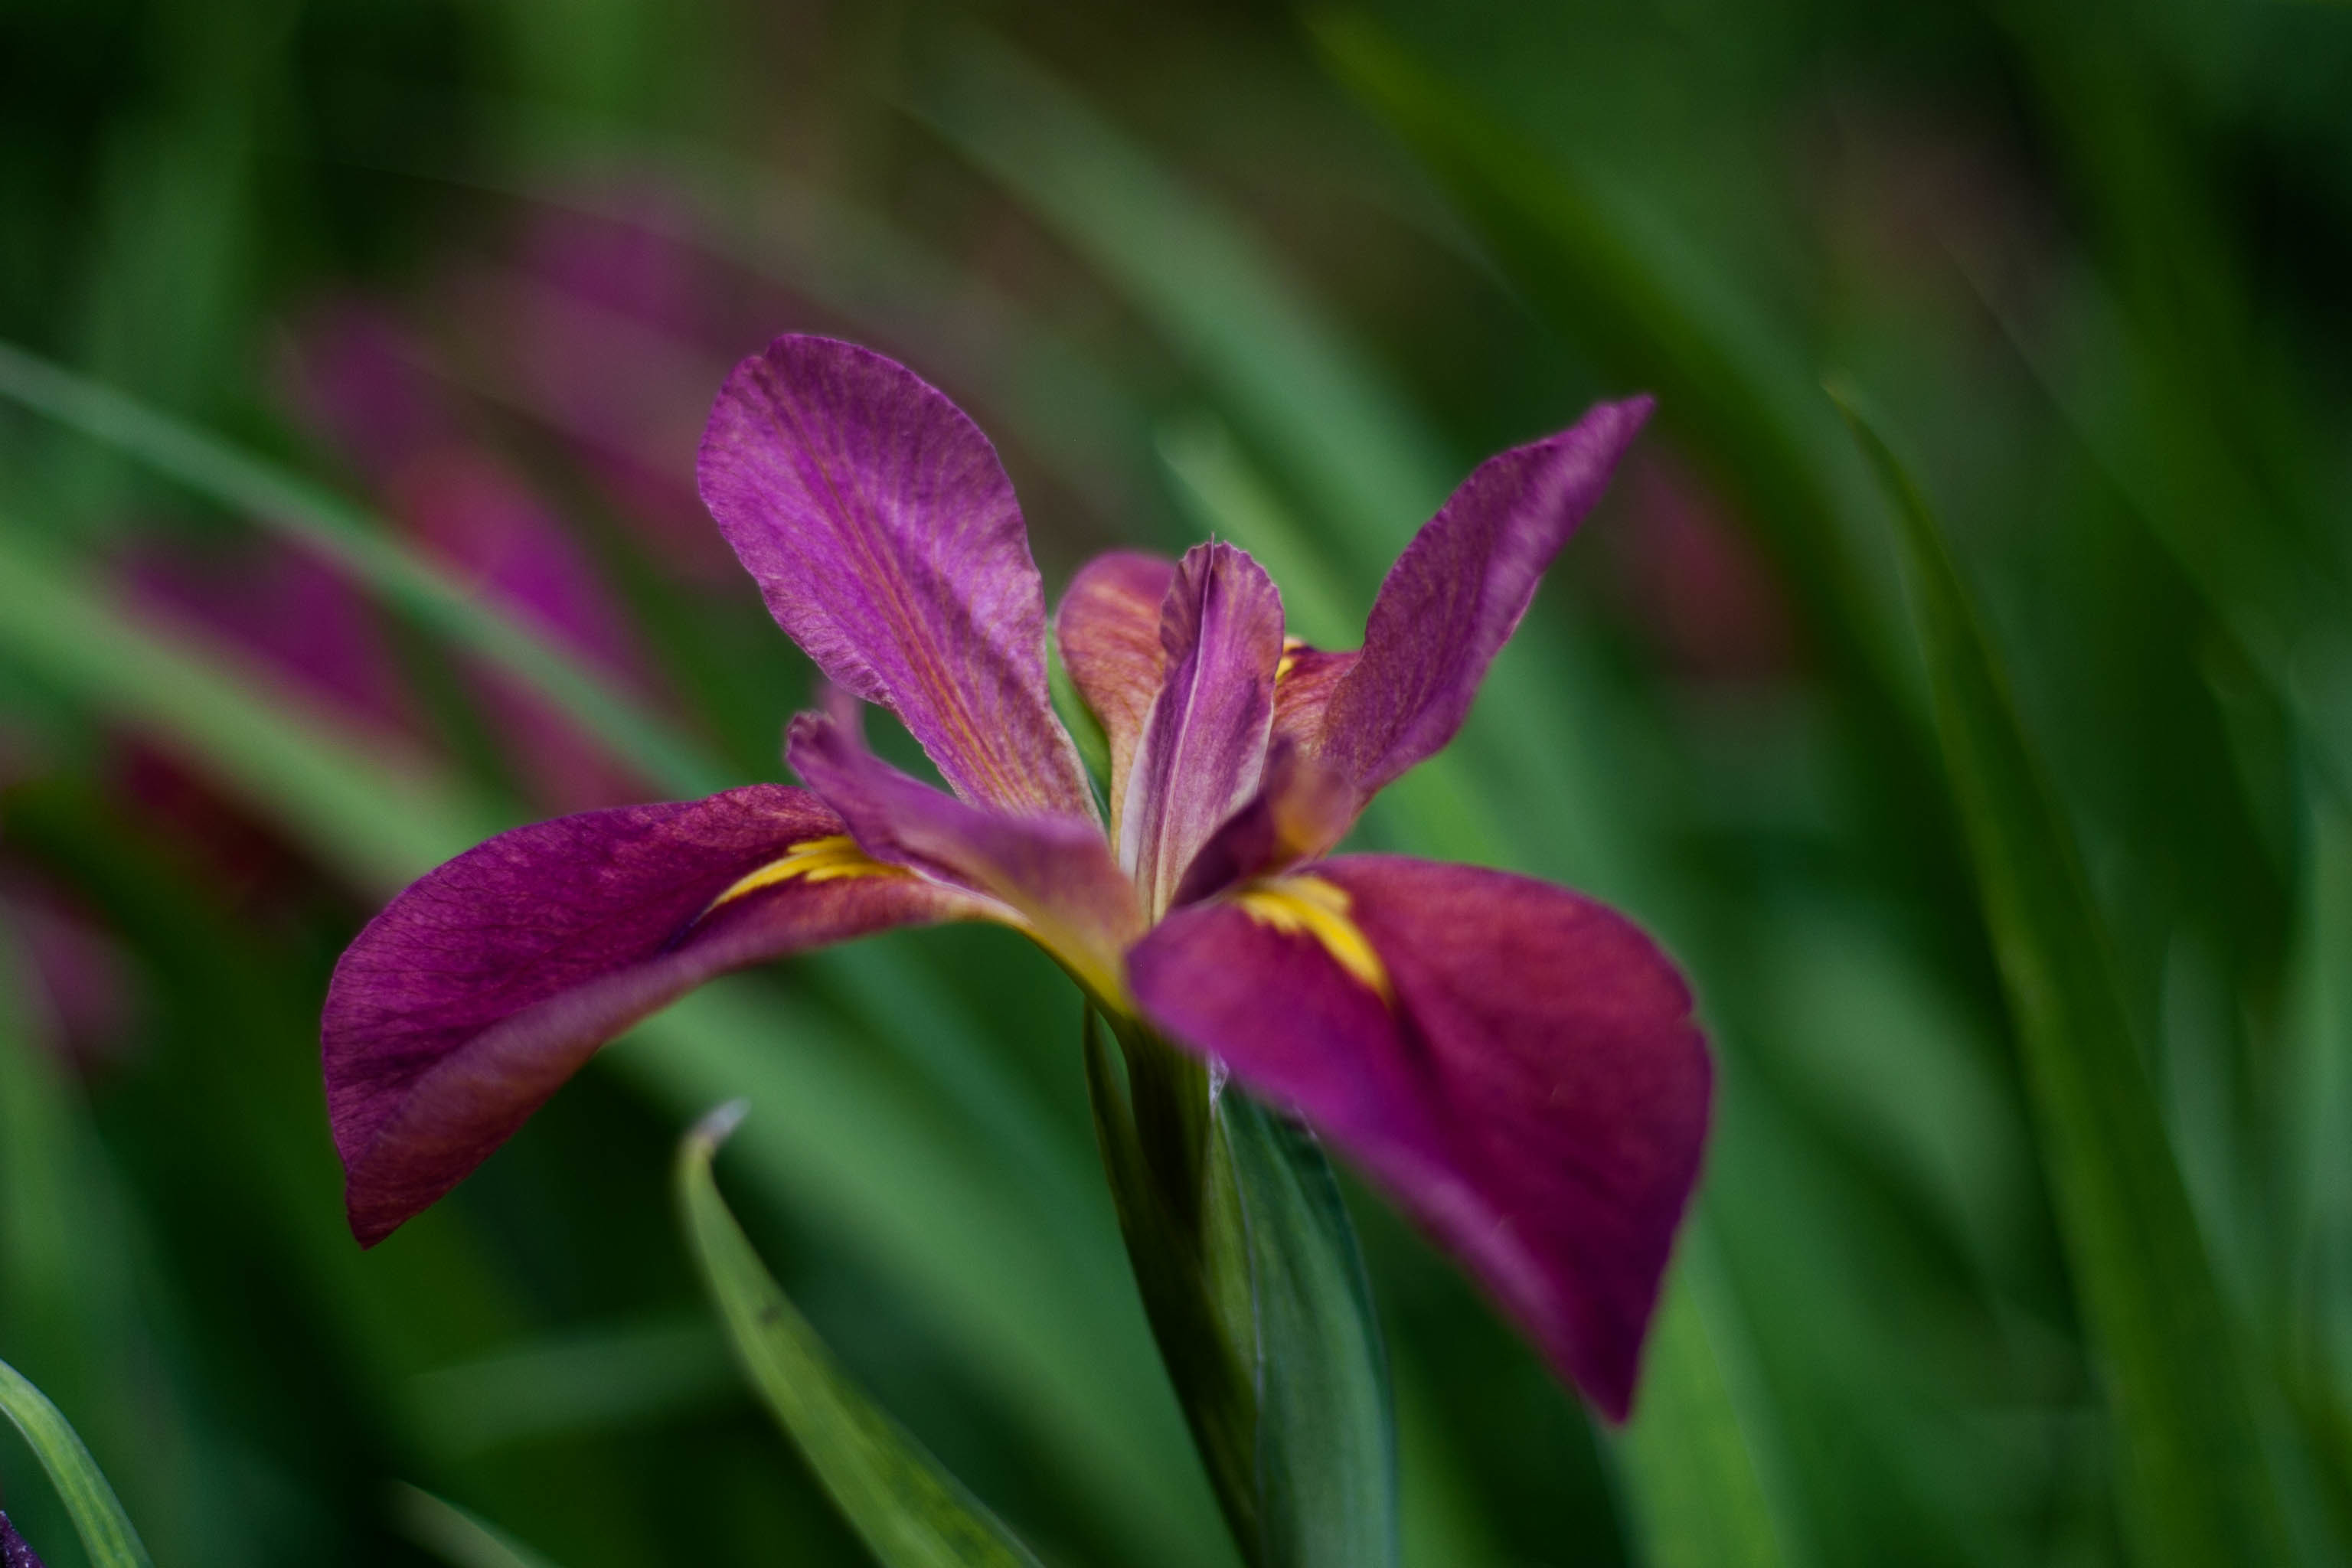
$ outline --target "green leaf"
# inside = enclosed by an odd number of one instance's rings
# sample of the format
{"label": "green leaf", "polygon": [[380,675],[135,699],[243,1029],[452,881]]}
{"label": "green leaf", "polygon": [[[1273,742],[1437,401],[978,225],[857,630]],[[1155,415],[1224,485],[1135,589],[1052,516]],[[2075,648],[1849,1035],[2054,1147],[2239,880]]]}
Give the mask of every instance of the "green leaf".
{"label": "green leaf", "polygon": [[1330,1165],[1310,1134],[1227,1085],[1215,1089],[1201,1063],[1134,1026],[1115,1025],[1128,1069],[1124,1095],[1114,1075],[1100,1016],[1087,1012],[1084,1050],[1099,1141],[1137,1280],[1166,1365],[1244,1559],[1255,1568],[1378,1568],[1399,1561],[1395,1417],[1386,1360],[1357,1241]]}
{"label": "green leaf", "polygon": [[1974,861],[1982,905],[2018,1035],[2032,1110],[2071,1272],[2113,1406],[2120,1493],[2138,1562],[2175,1568],[2286,1562],[2289,1552],[2231,1331],[2115,975],[2110,948],[2066,822],[2026,736],[2005,676],[1922,490],[1881,436],[1843,394],[1832,392],[1895,506],[1910,578],[1914,612],[1931,680],[1938,729]]}
{"label": "green leaf", "polygon": [[152,1568],[151,1559],[107,1480],[66,1418],[41,1392],[5,1362],[0,1362],[0,1408],[16,1426],[45,1468],[73,1520],[94,1568]]}
{"label": "green leaf", "polygon": [[689,1241],[747,1374],[852,1527],[886,1568],[956,1568],[960,1565],[1036,1565],[1035,1558],[850,1380],[769,1274],[717,1190],[710,1165],[717,1148],[740,1120],[746,1106],[739,1100],[708,1116],[683,1142],[677,1164],[677,1196]]}
{"label": "green leaf", "polygon": [[716,792],[730,781],[698,750],[545,637],[488,605],[456,576],[404,546],[380,521],[339,498],[124,395],[0,342],[0,397],[6,397],[119,448],[286,537],[316,551],[436,631],[499,666],[546,699],[666,789],[694,796]]}
{"label": "green leaf", "polygon": [[1255,1464],[1265,1562],[1286,1568],[1383,1568],[1400,1557],[1395,1413],[1386,1358],[1360,1248],[1329,1162],[1311,1133],[1227,1085],[1216,1097],[1217,1111],[1246,1227],[1257,1339],[1260,1399]]}
{"label": "green leaf", "polygon": [[1773,1447],[1748,1430],[1753,1399],[1743,1399],[1744,1347],[1727,1340],[1727,1330],[1737,1318],[1725,1296],[1730,1287],[1717,1258],[1703,1213],[1688,1223],[1651,1332],[1639,1404],[1621,1449],[1635,1480],[1632,1499],[1650,1568],[1779,1568],[1790,1559],[1782,1543],[1789,1524],[1777,1515],[1757,1457]]}
{"label": "green leaf", "polygon": [[552,1563],[477,1515],[419,1488],[395,1483],[393,1494],[394,1521],[401,1531],[418,1546],[457,1568],[555,1568]]}

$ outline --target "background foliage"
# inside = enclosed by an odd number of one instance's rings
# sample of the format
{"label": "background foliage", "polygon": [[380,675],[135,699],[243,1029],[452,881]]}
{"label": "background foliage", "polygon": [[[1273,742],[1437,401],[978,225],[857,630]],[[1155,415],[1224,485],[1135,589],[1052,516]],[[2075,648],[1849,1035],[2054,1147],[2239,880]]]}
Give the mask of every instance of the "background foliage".
{"label": "background foliage", "polygon": [[[2352,1537],[2352,12],[2324,3],[1864,6],[1822,1],[1243,6],[8,0],[0,8],[0,336],[105,390],[0,358],[0,1350],[71,1415],[163,1564],[721,1563],[861,1559],[729,1361],[673,1221],[665,1173],[678,1131],[722,1099],[752,1103],[719,1170],[782,1285],[863,1383],[1048,1561],[1196,1565],[1228,1551],[1141,1321],[1090,1143],[1076,1005],[1048,964],[1001,932],[940,931],[811,959],[698,995],[612,1051],[451,1200],[367,1256],[344,1233],[315,1068],[317,1005],[340,947],[403,879],[505,823],[778,773],[779,728],[810,681],[693,502],[692,444],[725,367],[785,328],[856,336],[944,384],[1001,442],[1054,589],[1096,548],[1229,536],[1270,564],[1305,635],[1345,644],[1393,551],[1476,458],[1644,386],[1662,416],[1507,654],[1460,744],[1383,800],[1365,841],[1554,876],[1628,906],[1688,963],[1723,1064],[1719,1131],[1633,1426],[1600,1432],[1442,1262],[1357,1192],[1398,1380],[1409,1561],[1442,1564],[2340,1562]],[[1927,500],[1904,532],[1821,384],[1850,385]],[[22,1450],[0,1447],[6,1507],[55,1565],[79,1562],[62,1512]],[[2197,1531],[2260,1521],[2216,1558]]]}

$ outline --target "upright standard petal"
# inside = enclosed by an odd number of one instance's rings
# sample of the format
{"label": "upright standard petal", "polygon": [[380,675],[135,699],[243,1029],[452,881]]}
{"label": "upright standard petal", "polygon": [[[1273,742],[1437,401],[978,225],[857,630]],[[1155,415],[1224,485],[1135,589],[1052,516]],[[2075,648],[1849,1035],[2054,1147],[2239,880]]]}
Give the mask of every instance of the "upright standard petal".
{"label": "upright standard petal", "polygon": [[1130,988],[1145,1016],[1173,1039],[1224,1063],[1242,1085],[1299,1115],[1369,1171],[1485,1283],[1558,1368],[1613,1420],[1628,1414],[1642,1342],[1676,1228],[1697,1176],[1710,1096],[1710,1068],[1682,978],[1649,939],[1612,910],[1558,888],[1506,873],[1389,857],[1347,857],[1176,911],[1129,954]]}
{"label": "upright standard petal", "polygon": [[469,851],[414,883],[362,931],[338,965],[324,1008],[323,1057],[331,1121],[347,1173],[347,1202],[354,1234],[370,1246],[436,1200],[499,1144],[601,1046],[702,981],[724,971],[898,925],[1010,915],[984,900],[877,862],[856,849],[840,818],[803,790],[758,784],[693,802],[604,810],[511,830]]}
{"label": "upright standard petal", "polygon": [[1032,936],[1108,1005],[1122,1006],[1126,996],[1119,956],[1144,924],[1132,887],[1112,858],[1101,830],[1090,816],[1002,813],[962,802],[889,765],[866,750],[851,716],[803,713],[794,719],[788,732],[787,757],[794,770],[844,820],[858,844],[875,858],[950,879],[1008,905]]}
{"label": "upright standard petal", "polygon": [[1478,468],[1421,531],[1392,567],[1371,609],[1361,652],[1325,693],[1302,689],[1286,707],[1286,728],[1312,725],[1313,697],[1324,699],[1318,731],[1323,761],[1351,781],[1366,797],[1444,746],[1459,730],[1486,672],[1528,608],[1544,571],[1599,498],[1618,462],[1647,418],[1653,402],[1641,397],[1597,406],[1568,431],[1497,455]]}
{"label": "upright standard petal", "polygon": [[1118,551],[1095,557],[1075,576],[1058,608],[1055,629],[1065,667],[1087,706],[1103,727],[1110,753],[1109,799],[1116,838],[1133,756],[1163,679],[1167,658],[1160,636],[1161,609],[1177,570],[1174,562],[1144,552]]}
{"label": "upright standard petal", "polygon": [[959,794],[1003,808],[1092,814],[1092,798],[1080,759],[1052,710],[1045,673],[1044,595],[1013,489],[987,437],[944,395],[891,360],[856,346],[817,337],[784,336],[739,366],[720,392],[702,444],[698,471],[702,498],[782,627],[835,682],[898,714]]}
{"label": "upright standard petal", "polygon": [[1283,651],[1283,610],[1279,594],[1263,569],[1243,551],[1214,542],[1186,552],[1163,603],[1159,631],[1164,656],[1164,676],[1139,740],[1120,816],[1119,857],[1155,916],[1169,906],[1193,856],[1258,786],[1268,742],[1276,671]]}

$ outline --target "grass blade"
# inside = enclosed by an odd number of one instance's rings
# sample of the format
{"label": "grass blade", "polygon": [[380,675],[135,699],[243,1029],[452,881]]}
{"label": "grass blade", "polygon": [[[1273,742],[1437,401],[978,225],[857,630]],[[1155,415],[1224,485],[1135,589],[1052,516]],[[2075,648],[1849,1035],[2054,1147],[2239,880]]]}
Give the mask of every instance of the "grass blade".
{"label": "grass blade", "polygon": [[456,1568],[554,1568],[554,1564],[474,1514],[419,1488],[399,1483],[394,1489],[393,1498],[395,1524],[412,1542]]}
{"label": "grass blade", "polygon": [[1390,389],[1388,380],[1251,235],[1169,175],[1061,84],[987,33],[965,29],[929,61],[911,107],[966,156],[1006,186],[1138,305],[1252,431],[1262,433],[1324,516],[1348,536],[1369,539],[1384,558],[1440,501],[1455,466]]}
{"label": "grass blade", "polygon": [[66,1418],[40,1391],[5,1363],[0,1363],[0,1410],[15,1424],[43,1465],[72,1518],[94,1568],[152,1568],[151,1560],[135,1529],[123,1512],[112,1489]]}
{"label": "grass blade", "polygon": [[1884,439],[1843,395],[1837,399],[1896,511],[1941,735],[2024,1061],[2025,1076],[2071,1270],[2112,1399],[2122,1501],[2139,1562],[2173,1568],[2286,1562],[2289,1550],[2224,1308],[2115,977],[2107,942],[2068,827],[2025,735],[2003,673],[1924,495]]}
{"label": "grass blade", "polygon": [[355,506],[136,400],[5,343],[0,343],[0,395],[105,442],[327,558],[434,629],[497,665],[541,695],[664,789],[688,795],[710,795],[730,781],[698,750],[547,638],[484,602],[460,581],[401,543],[385,526]]}
{"label": "grass blade", "polygon": [[740,1101],[706,1117],[681,1145],[677,1169],[677,1196],[688,1238],[747,1374],[842,1512],[885,1568],[1037,1568],[1036,1560],[849,1379],[770,1276],[718,1192],[710,1166],[715,1151],[744,1113]]}
{"label": "grass blade", "polygon": [[1654,1568],[1778,1568],[1791,1560],[1782,1545],[1788,1524],[1777,1517],[1755,1457],[1767,1447],[1743,1429],[1742,1403],[1736,1395],[1737,1346],[1724,1343],[1721,1327],[1733,1319],[1720,1297],[1730,1287],[1712,1249],[1703,1215],[1689,1226],[1652,1331],[1641,1401],[1620,1449],[1633,1477],[1633,1500],[1646,1562]]}

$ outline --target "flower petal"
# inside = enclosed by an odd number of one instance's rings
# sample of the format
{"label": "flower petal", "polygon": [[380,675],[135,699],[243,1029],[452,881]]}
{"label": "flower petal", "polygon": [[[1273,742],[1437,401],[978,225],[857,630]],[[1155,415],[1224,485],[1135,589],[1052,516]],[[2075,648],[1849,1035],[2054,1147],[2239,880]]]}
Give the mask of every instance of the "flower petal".
{"label": "flower petal", "polygon": [[1262,568],[1244,552],[1225,542],[1198,545],[1184,555],[1164,601],[1160,629],[1166,669],[1138,747],[1120,819],[1119,858],[1155,915],[1169,904],[1194,853],[1256,789],[1265,756],[1276,671],[1283,649],[1283,609],[1279,594]]}
{"label": "flower petal", "polygon": [[1167,657],[1160,639],[1161,607],[1176,573],[1176,563],[1156,555],[1121,550],[1095,557],[1074,578],[1056,613],[1056,633],[1065,666],[1089,710],[1103,727],[1111,756],[1109,798],[1116,837],[1131,762],[1164,673]]}
{"label": "flower petal", "polygon": [[1315,648],[1301,642],[1288,645],[1278,668],[1274,732],[1293,737],[1311,750],[1319,749],[1324,716],[1339,683],[1357,663],[1361,654],[1355,650],[1336,651]]}
{"label": "flower petal", "polygon": [[856,346],[817,337],[785,336],[739,365],[719,394],[702,444],[698,472],[703,499],[781,625],[834,681],[898,714],[959,794],[1002,807],[1092,814],[1092,796],[1075,747],[1052,711],[1045,662],[1043,593],[1013,489],[987,437],[944,395],[891,360]]}
{"label": "flower petal", "polygon": [[1192,859],[1171,901],[1174,908],[1199,901],[1245,880],[1276,874],[1318,855],[1344,836],[1361,805],[1354,789],[1278,728],[1270,744],[1259,788],[1216,832]]}
{"label": "flower petal", "polygon": [[[1423,528],[1391,568],[1371,610],[1361,653],[1329,690],[1318,730],[1322,758],[1368,796],[1445,745],[1460,728],[1485,673],[1528,609],[1544,571],[1596,500],[1651,410],[1650,398],[1597,405],[1568,431],[1497,455],[1478,468]],[[1311,705],[1304,691],[1290,703],[1292,723],[1302,721]]]}
{"label": "flower petal", "polygon": [[42,1568],[41,1561],[13,1526],[4,1512],[0,1512],[0,1568]]}
{"label": "flower petal", "polygon": [[1125,995],[1119,956],[1144,923],[1131,885],[1112,858],[1101,828],[1090,816],[999,813],[959,800],[886,763],[866,750],[855,727],[841,717],[803,712],[788,731],[787,758],[811,788],[841,816],[859,845],[877,859],[915,868],[960,882],[1016,910],[1030,934],[1107,1004],[1119,1005]]}
{"label": "flower petal", "polygon": [[430,873],[404,891],[363,931],[339,963],[327,999],[321,1037],[331,1120],[347,1173],[347,1202],[354,1234],[371,1246],[457,1184],[604,1044],[702,981],[727,970],[898,925],[1006,915],[974,895],[874,863],[845,843],[842,820],[803,790],[759,784],[691,803],[625,807],[574,816],[504,833]]}
{"label": "flower petal", "polygon": [[1559,1369],[1613,1420],[1628,1413],[1640,1350],[1675,1231],[1696,1181],[1709,1105],[1710,1068],[1682,979],[1655,946],[1620,915],[1561,889],[1500,872],[1389,857],[1349,857],[1173,913],[1129,955],[1129,983],[1145,1016],[1173,1039],[1223,1061],[1244,1086],[1299,1115],[1373,1174],[1488,1287]]}

